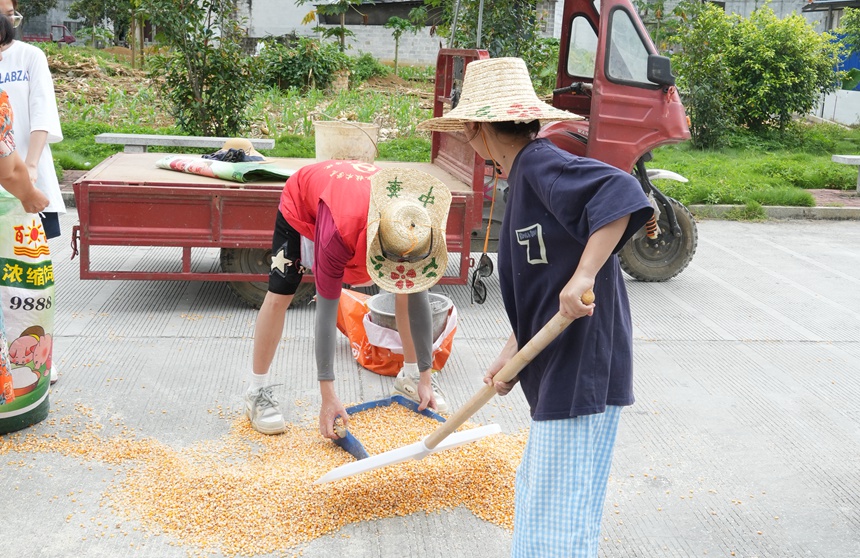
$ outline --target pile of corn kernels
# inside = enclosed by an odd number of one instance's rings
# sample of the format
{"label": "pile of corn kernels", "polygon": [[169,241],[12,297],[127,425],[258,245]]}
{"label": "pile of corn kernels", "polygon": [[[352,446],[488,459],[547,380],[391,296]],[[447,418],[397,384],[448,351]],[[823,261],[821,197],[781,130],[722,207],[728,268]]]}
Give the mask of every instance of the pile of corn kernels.
{"label": "pile of corn kernels", "polygon": [[[321,438],[316,428],[290,425],[283,435],[266,436],[253,431],[245,417],[235,417],[229,436],[177,450],[151,439],[137,440],[132,434],[106,438],[95,423],[72,435],[14,436],[0,444],[0,452],[54,452],[121,466],[125,475],[102,496],[120,515],[140,522],[148,531],[165,534],[199,549],[217,549],[227,555],[252,555],[283,552],[354,522],[411,514],[419,511],[434,512],[463,505],[480,518],[512,530],[515,469],[522,456],[527,434],[489,436],[480,441],[430,455],[421,460],[393,465],[331,483],[314,486],[314,481],[335,467],[354,461],[353,457],[328,440]],[[372,455],[409,445],[425,437],[439,425],[436,421],[397,405],[367,410],[352,416],[348,429]]]}

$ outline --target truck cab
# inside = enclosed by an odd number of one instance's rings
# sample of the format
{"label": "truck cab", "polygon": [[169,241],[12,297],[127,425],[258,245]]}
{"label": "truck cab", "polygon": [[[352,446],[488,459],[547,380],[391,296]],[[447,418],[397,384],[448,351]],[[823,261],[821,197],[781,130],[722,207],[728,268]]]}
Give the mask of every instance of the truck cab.
{"label": "truck cab", "polygon": [[582,115],[586,120],[553,124],[545,127],[542,133],[570,152],[601,160],[631,173],[637,160],[656,147],[689,139],[690,135],[686,116],[671,74],[669,60],[658,54],[633,5],[627,0],[566,0],[564,7],[556,90],[552,102],[554,106]]}
{"label": "truck cab", "polygon": [[[686,182],[685,178],[675,173],[644,168],[654,148],[687,140],[690,136],[688,121],[677,90],[668,58],[658,54],[631,0],[564,0],[556,85],[551,102],[553,106],[584,116],[584,120],[555,122],[544,125],[539,134],[570,153],[603,161],[636,176],[655,208],[655,217],[619,253],[622,269],[634,278],[645,281],[665,281],[679,274],[691,261],[697,247],[697,232],[694,219],[685,206],[663,194],[651,181],[651,176]],[[472,61],[490,56],[485,50],[441,49],[437,64],[434,116],[440,116],[457,104],[466,65]],[[477,157],[462,134],[434,134],[432,160],[463,167],[473,163],[476,168],[487,165]],[[472,248],[486,250],[498,237],[492,228],[501,220],[500,205],[492,203],[493,185],[488,180],[483,190],[483,228],[472,233]],[[484,175],[491,175],[494,170],[490,164]]]}

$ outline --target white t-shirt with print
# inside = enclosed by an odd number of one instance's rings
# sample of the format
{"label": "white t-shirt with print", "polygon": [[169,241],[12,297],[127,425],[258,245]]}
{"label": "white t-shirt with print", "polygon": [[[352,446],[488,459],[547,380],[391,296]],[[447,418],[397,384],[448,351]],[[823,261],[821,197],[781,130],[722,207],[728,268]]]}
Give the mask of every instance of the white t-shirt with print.
{"label": "white t-shirt with print", "polygon": [[49,144],[58,142],[63,139],[57,107],[54,87],[46,56],[38,47],[15,40],[3,53],[0,62],[0,89],[7,91],[14,116],[13,131],[17,148],[22,159],[26,158],[28,152],[31,132],[36,130],[47,131],[48,135],[46,144],[39,161],[37,187],[48,197],[50,204],[44,211],[65,213],[66,209],[62,198]]}

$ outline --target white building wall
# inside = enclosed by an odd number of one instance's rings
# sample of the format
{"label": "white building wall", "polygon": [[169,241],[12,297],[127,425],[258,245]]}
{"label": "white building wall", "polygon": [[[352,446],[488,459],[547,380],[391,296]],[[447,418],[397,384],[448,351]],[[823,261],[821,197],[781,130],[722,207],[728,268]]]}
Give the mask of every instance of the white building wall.
{"label": "white building wall", "polygon": [[295,33],[299,35],[314,35],[312,30],[316,25],[315,21],[303,26],[302,20],[313,8],[313,4],[309,3],[298,6],[289,0],[240,0],[239,5],[240,14],[245,18],[250,37],[261,38],[268,36],[281,36]]}
{"label": "white building wall", "polygon": [[[369,53],[381,61],[394,61],[395,43],[391,30],[380,26],[354,26],[349,29],[356,35],[347,38],[348,50],[349,55],[357,55],[361,53]],[[440,46],[447,46],[447,41],[439,36],[431,37],[429,32],[431,27],[427,27],[417,35],[408,32],[401,35],[398,53],[398,64],[435,65]]]}

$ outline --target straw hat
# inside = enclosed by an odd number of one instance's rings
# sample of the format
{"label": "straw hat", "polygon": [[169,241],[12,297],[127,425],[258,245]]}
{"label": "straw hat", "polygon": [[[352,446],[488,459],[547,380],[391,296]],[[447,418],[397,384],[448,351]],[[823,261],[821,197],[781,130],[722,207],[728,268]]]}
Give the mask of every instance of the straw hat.
{"label": "straw hat", "polygon": [[230,149],[238,149],[245,152],[245,161],[262,162],[269,162],[266,158],[254,148],[252,143],[249,139],[243,138],[230,138],[224,142],[220,151],[224,151],[225,152]]}
{"label": "straw hat", "polygon": [[447,268],[446,227],[451,198],[451,193],[441,181],[424,172],[407,168],[388,168],[380,171],[371,178],[371,189],[367,230],[367,271],[374,283],[384,290],[395,293],[411,293],[424,291],[436,284]]}
{"label": "straw hat", "polygon": [[419,124],[418,129],[446,132],[463,131],[463,122],[500,122],[511,121],[521,123],[533,121],[579,120],[583,117],[554,107],[538,99],[533,87],[525,62],[521,58],[495,58],[471,61],[466,67],[459,104],[444,116],[430,119]]}

